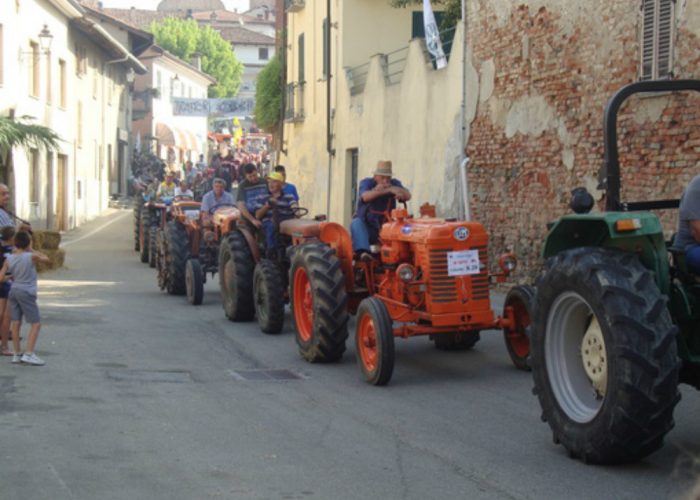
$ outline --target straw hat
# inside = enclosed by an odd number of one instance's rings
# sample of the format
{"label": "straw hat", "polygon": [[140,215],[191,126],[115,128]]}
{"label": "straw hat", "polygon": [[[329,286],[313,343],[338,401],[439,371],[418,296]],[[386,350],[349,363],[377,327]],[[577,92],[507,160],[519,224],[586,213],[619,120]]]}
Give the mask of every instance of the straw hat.
{"label": "straw hat", "polygon": [[380,160],[377,164],[376,170],[375,170],[373,175],[376,175],[392,177],[392,162],[389,160]]}

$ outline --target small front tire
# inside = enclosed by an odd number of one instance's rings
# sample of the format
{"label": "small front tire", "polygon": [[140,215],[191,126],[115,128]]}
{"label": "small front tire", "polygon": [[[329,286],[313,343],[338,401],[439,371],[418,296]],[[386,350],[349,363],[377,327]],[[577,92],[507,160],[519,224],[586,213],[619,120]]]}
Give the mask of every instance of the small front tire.
{"label": "small front tire", "polygon": [[356,342],[356,352],[358,364],[366,382],[373,385],[386,385],[391,379],[394,367],[395,353],[393,330],[393,323],[383,302],[375,297],[370,297],[362,300],[358,309],[357,319]]}
{"label": "small front tire", "polygon": [[203,300],[203,273],[201,265],[198,259],[192,258],[187,260],[185,273],[186,293],[188,302],[193,305],[201,305]]}

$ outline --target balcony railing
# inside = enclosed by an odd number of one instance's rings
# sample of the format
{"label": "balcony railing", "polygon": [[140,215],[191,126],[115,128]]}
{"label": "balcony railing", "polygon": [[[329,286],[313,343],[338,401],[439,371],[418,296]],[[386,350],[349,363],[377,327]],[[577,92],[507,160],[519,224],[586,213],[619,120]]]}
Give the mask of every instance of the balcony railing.
{"label": "balcony railing", "polygon": [[305,7],[305,0],[285,0],[285,8],[286,12],[291,12],[289,13],[297,12],[301,10]]}
{"label": "balcony railing", "polygon": [[304,120],[304,111],[303,100],[304,82],[294,82],[287,84],[286,97],[285,122],[299,122]]}

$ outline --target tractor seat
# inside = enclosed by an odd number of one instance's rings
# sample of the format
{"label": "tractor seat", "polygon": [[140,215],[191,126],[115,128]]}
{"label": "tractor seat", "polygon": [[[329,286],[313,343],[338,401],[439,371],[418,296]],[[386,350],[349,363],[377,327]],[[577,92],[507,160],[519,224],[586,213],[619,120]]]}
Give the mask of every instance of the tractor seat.
{"label": "tractor seat", "polygon": [[293,237],[316,238],[320,236],[320,222],[318,221],[306,219],[288,219],[290,220],[285,220],[280,223],[280,232],[281,234]]}
{"label": "tractor seat", "polygon": [[238,208],[232,207],[223,207],[215,210],[213,217],[213,221],[215,225],[222,225],[225,221],[230,219],[237,220],[240,218],[240,212]]}

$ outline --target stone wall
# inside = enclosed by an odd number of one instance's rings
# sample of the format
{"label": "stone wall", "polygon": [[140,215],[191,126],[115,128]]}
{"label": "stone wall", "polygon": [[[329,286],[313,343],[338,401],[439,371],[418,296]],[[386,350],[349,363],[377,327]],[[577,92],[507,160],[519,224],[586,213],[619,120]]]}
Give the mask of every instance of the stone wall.
{"label": "stone wall", "polygon": [[[514,3],[507,0],[483,0],[468,3],[467,37],[469,61],[480,77],[478,87],[479,102],[466,147],[471,160],[469,175],[470,201],[473,218],[485,224],[491,236],[491,258],[505,250],[514,250],[523,263],[515,279],[528,282],[538,270],[541,244],[546,234],[546,223],[569,211],[570,190],[583,185],[593,193],[602,209],[602,193],[597,190],[597,176],[603,160],[602,118],[605,104],[618,88],[639,78],[639,37],[640,21],[639,2],[626,0],[590,0],[584,3],[555,0]],[[630,99],[620,112],[619,127],[623,201],[678,198],[687,182],[700,171],[700,102],[696,96],[658,96]],[[676,7],[676,30],[674,54],[674,75],[681,78],[696,78],[700,53],[697,35],[700,24],[700,0],[678,0]],[[677,211],[670,211],[662,215],[667,234],[673,232]]]}

